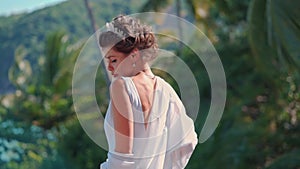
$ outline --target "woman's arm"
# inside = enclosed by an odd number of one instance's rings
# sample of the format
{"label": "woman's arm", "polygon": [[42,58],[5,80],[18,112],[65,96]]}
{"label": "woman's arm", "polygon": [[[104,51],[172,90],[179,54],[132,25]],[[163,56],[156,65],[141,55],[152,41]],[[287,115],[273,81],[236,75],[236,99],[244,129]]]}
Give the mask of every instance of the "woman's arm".
{"label": "woman's arm", "polygon": [[133,137],[134,128],[133,123],[133,116],[131,104],[123,79],[118,79],[112,82],[110,94],[111,92],[112,108],[113,117],[115,132],[115,151],[121,153],[130,154],[132,153]]}

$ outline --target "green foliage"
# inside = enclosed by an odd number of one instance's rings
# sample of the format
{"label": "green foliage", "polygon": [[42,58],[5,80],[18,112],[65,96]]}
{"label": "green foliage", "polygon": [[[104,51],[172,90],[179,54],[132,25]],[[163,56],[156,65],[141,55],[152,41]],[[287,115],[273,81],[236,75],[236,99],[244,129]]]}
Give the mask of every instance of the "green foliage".
{"label": "green foliage", "polygon": [[[13,64],[15,49],[22,45],[27,51],[27,59],[32,65],[32,70],[35,72],[38,67],[34,66],[38,64],[39,56],[43,54],[44,48],[43,42],[46,40],[46,35],[52,32],[61,31],[61,30],[68,34],[71,41],[73,42],[91,35],[93,33],[84,4],[83,0],[69,0],[57,5],[38,10],[33,12],[5,17],[0,17],[0,37],[1,41],[0,50],[1,52],[0,63],[6,63],[1,65],[0,70],[0,82],[2,86],[0,89],[0,93],[6,93],[12,91],[14,89],[7,76],[9,67]],[[143,1],[133,0],[128,1],[124,4],[122,0],[105,1],[99,0],[90,0],[93,11],[96,21],[99,26],[102,26],[113,17],[121,13],[129,14],[134,12],[139,8],[139,4],[143,3]],[[136,4],[138,5],[131,5]]]}
{"label": "green foliage", "polygon": [[[228,88],[228,98],[225,111],[221,122],[216,132],[212,138],[202,145],[198,145],[197,149],[189,165],[189,168],[241,168],[245,169],[249,168],[296,168],[300,166],[299,160],[291,156],[299,156],[299,145],[296,143],[299,142],[299,116],[299,72],[294,71],[293,64],[286,64],[288,72],[280,70],[277,63],[280,44],[286,44],[282,47],[288,49],[293,49],[294,43],[289,46],[289,43],[295,41],[293,38],[289,41],[284,33],[275,34],[271,33],[272,36],[278,36],[284,39],[277,39],[277,46],[268,46],[267,30],[265,27],[268,23],[266,19],[265,3],[261,1],[251,1],[251,7],[249,1],[241,1],[237,2],[233,1],[215,1],[216,6],[211,6],[210,10],[212,18],[206,18],[212,21],[208,27],[213,27],[217,41],[214,41],[214,35],[210,37],[215,44],[223,63],[226,73]],[[278,19],[274,14],[273,20],[279,20],[288,16],[291,18],[298,16],[299,12],[296,14],[282,14]],[[291,30],[287,32],[295,34],[294,38],[298,37],[294,26],[290,26]],[[289,6],[290,11],[286,8],[285,12],[295,13],[293,8]],[[290,2],[280,1],[285,8]],[[293,57],[292,53],[285,53],[288,61],[289,57]],[[238,7],[242,3],[244,7],[240,9]],[[247,13],[243,8],[252,11]],[[289,29],[286,26],[281,24],[285,29]]]}
{"label": "green foliage", "polygon": [[293,71],[299,71],[300,64],[299,55],[298,45],[300,42],[300,33],[299,29],[300,25],[299,17],[300,13],[298,11],[299,2],[295,2],[289,1],[285,2],[281,1],[257,1],[253,0],[253,1],[249,10],[249,41],[253,51],[255,57],[262,72],[269,76],[269,78],[274,76],[271,74],[267,74],[268,70],[266,69],[278,69],[286,73],[293,73]]}
{"label": "green foliage", "polygon": [[60,136],[61,138],[60,145],[59,143],[58,150],[67,158],[63,159],[69,162],[71,167],[77,169],[88,168],[92,169],[93,168],[98,168],[100,164],[100,163],[105,161],[107,157],[107,152],[102,149],[97,145],[86,135],[78,121],[79,120],[75,120],[73,121],[69,121],[65,126],[65,133]]}
{"label": "green foliage", "polygon": [[[61,156],[57,149],[59,139],[58,138],[61,134],[59,131],[65,121],[74,119],[74,111],[72,110],[71,87],[71,77],[74,63],[80,51],[82,44],[71,44],[64,33],[58,32],[49,35],[45,45],[45,56],[41,56],[45,61],[39,63],[36,74],[31,73],[31,65],[26,58],[26,48],[18,48],[15,57],[15,62],[10,69],[10,79],[15,85],[16,89],[15,93],[4,96],[1,100],[3,106],[1,106],[2,110],[1,117],[2,125],[0,138],[3,140],[4,150],[1,154],[1,165],[5,168],[31,168],[50,167],[61,166],[58,168],[67,168],[65,162],[61,160]],[[9,149],[12,145],[16,145],[16,148],[11,150]],[[38,78],[43,76],[43,80]]]}
{"label": "green foliage", "polygon": [[273,169],[290,168],[295,168],[299,167],[299,162],[300,158],[299,157],[299,152],[300,154],[299,150],[293,150],[295,151],[291,151],[291,152],[284,155],[275,160],[271,165],[266,168],[267,169]]}
{"label": "green foliage", "polygon": [[0,131],[1,131],[0,136],[0,164],[1,168],[6,169],[13,169],[22,168],[26,169],[35,168],[39,168],[40,165],[46,161],[51,158],[57,158],[55,147],[57,140],[56,135],[54,134],[58,132],[54,129],[46,131],[39,127],[32,125],[25,124],[21,122],[17,122],[10,120],[6,120],[1,122]]}

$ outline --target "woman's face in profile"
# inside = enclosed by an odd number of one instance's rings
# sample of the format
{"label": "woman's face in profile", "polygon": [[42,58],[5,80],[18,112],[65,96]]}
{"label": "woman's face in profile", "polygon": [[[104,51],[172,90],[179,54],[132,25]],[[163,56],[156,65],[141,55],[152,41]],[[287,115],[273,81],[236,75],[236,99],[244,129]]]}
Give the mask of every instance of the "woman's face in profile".
{"label": "woman's face in profile", "polygon": [[128,69],[130,63],[126,60],[128,60],[127,55],[121,52],[119,52],[111,48],[107,53],[105,56],[105,57],[107,60],[107,67],[108,71],[110,71],[113,76],[117,76],[120,75],[122,76],[127,74],[128,70],[126,70],[126,68]]}

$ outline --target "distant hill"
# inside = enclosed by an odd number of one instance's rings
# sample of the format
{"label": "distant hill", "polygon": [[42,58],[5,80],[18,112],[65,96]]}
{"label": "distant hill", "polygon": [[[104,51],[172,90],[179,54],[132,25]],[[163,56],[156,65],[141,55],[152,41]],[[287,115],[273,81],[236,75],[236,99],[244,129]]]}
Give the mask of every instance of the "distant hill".
{"label": "distant hill", "polygon": [[[19,46],[25,47],[27,52],[27,58],[34,64],[37,62],[37,58],[42,55],[44,46],[45,37],[51,32],[61,30],[65,31],[73,42],[74,41],[87,37],[93,33],[90,24],[84,4],[84,0],[70,0],[65,2],[29,13],[22,14],[5,17],[0,17],[0,94],[11,92],[15,88],[9,83],[8,76],[8,70],[13,62],[15,49]],[[111,20],[111,18],[121,13],[126,14],[136,13],[140,7],[146,1],[132,0],[127,0],[125,4],[123,0],[113,0],[109,1],[105,0],[90,0],[90,1],[96,21],[99,26],[103,26],[105,22]]]}

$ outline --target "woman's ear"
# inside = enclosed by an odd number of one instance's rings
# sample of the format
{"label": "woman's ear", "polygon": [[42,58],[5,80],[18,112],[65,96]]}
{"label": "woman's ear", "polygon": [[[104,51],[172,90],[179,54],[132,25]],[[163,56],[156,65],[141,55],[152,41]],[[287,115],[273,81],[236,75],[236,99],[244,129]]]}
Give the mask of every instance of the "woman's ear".
{"label": "woman's ear", "polygon": [[140,59],[140,53],[138,49],[136,48],[134,48],[130,54],[130,55],[134,61],[136,61]]}

